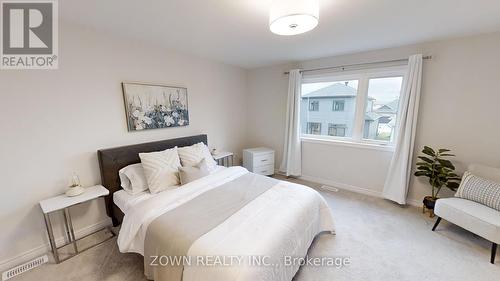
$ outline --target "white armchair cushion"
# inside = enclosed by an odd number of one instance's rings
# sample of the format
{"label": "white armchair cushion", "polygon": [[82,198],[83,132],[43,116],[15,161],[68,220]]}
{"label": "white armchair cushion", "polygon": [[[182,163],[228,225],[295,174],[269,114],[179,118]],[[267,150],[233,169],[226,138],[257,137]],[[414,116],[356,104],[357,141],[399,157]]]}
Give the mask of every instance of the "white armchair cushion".
{"label": "white armchair cushion", "polygon": [[500,212],[496,210],[470,200],[459,198],[447,198],[443,199],[437,199],[434,211],[436,215],[446,220],[472,232],[495,243],[500,243]]}

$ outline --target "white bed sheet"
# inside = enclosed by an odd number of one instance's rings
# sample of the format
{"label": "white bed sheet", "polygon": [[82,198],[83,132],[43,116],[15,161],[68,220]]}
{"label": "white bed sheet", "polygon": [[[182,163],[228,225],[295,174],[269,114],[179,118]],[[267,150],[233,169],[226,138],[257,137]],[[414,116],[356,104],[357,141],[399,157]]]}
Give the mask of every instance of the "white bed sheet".
{"label": "white bed sheet", "polygon": [[154,196],[154,194],[152,194],[148,191],[144,191],[140,193],[133,195],[132,195],[128,193],[124,190],[123,189],[113,193],[113,201],[115,205],[119,207],[121,211],[125,214],[129,208],[137,204]]}

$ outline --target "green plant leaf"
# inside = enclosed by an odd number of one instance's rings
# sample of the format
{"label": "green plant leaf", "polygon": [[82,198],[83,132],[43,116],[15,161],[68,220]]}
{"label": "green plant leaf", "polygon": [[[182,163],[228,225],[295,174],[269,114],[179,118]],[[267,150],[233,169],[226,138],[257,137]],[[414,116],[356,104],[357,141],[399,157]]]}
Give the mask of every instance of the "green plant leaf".
{"label": "green plant leaf", "polygon": [[438,152],[441,153],[452,151],[448,149],[439,149]]}
{"label": "green plant leaf", "polygon": [[454,191],[459,187],[459,183],[457,182],[448,182],[447,185],[448,188]]}
{"label": "green plant leaf", "polygon": [[418,158],[428,163],[432,163],[430,164],[434,163],[434,161],[427,157],[423,156],[418,156]]}
{"label": "green plant leaf", "polygon": [[424,146],[424,150],[423,148],[422,153],[423,153],[430,156],[435,157],[436,155],[435,151],[431,148],[427,146]]}
{"label": "green plant leaf", "polygon": [[424,165],[417,167],[417,170],[431,171],[431,168],[427,166],[422,166]]}
{"label": "green plant leaf", "polygon": [[425,171],[418,171],[413,174],[418,177],[421,176],[427,176],[428,173]]}
{"label": "green plant leaf", "polygon": [[440,156],[445,157],[453,157],[457,155],[444,153],[442,154],[440,154]]}
{"label": "green plant leaf", "polygon": [[437,159],[438,162],[443,166],[452,170],[455,170],[455,168],[453,164],[452,165],[451,161],[444,159]]}

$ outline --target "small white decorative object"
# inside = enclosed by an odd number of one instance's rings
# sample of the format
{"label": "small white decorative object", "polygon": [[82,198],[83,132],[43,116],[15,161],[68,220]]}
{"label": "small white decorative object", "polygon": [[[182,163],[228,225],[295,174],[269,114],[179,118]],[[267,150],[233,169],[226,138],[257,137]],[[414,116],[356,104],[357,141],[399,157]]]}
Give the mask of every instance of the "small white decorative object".
{"label": "small white decorative object", "polygon": [[86,190],[81,186],[80,181],[80,180],[77,174],[73,174],[72,179],[72,183],[71,185],[65,193],[66,195],[70,197],[77,196],[83,193]]}

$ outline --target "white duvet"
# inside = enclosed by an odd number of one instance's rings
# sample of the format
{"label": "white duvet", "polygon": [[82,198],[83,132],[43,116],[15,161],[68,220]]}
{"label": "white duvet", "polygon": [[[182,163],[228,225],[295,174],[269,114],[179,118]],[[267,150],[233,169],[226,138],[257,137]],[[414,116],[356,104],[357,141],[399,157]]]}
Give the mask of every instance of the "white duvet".
{"label": "white duvet", "polygon": [[[192,244],[188,252],[188,256],[206,258],[215,256],[236,257],[270,257],[266,261],[282,260],[286,257],[304,257],[315,236],[323,231],[334,232],[334,226],[330,209],[320,194],[313,189],[300,185],[281,181],[241,209],[215,228],[202,236]],[[247,170],[241,167],[231,167],[217,172],[176,189],[163,192],[128,208],[124,217],[118,238],[120,252],[133,252],[144,255],[144,240],[147,228],[152,221],[164,213],[190,200],[200,194],[246,174]],[[234,280],[249,281],[262,280],[291,281],[300,265],[283,266],[283,264],[270,266],[257,266],[245,263],[234,263],[229,266],[202,266],[198,264],[184,265],[183,281],[217,281]]]}

